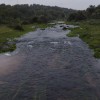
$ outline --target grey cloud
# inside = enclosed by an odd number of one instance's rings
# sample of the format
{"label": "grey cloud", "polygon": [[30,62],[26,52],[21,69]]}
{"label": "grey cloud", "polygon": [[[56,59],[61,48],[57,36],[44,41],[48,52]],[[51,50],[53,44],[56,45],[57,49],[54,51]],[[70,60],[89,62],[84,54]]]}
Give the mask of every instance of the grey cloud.
{"label": "grey cloud", "polygon": [[0,3],[13,4],[11,5],[16,4],[17,4],[17,1],[18,1],[19,4],[41,4],[45,5],[58,6],[67,8],[80,9],[85,9],[90,5],[99,5],[100,4],[100,0],[4,0],[0,0]]}

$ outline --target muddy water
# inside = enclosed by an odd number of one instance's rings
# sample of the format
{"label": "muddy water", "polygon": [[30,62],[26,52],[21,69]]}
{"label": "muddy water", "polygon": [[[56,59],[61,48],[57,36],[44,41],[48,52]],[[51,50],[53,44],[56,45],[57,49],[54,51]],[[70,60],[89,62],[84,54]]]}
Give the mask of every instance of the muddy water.
{"label": "muddy water", "polygon": [[18,67],[17,67],[21,62],[22,64],[22,59],[17,56],[13,56],[15,57],[11,56],[11,58],[8,54],[8,56],[3,55],[1,56],[0,57],[0,76],[5,75],[7,75],[15,70],[17,70]]}
{"label": "muddy water", "polygon": [[[17,48],[15,52],[2,55],[0,55],[0,100],[100,100],[100,70],[98,60],[94,59],[92,55],[92,52],[85,43],[78,38],[72,38],[66,37],[66,34],[70,31],[63,31],[61,27],[58,25],[53,28],[47,28],[46,30],[42,30],[38,29],[37,31],[33,32],[31,32],[22,37],[18,39],[17,44]],[[74,26],[69,26],[72,27]]]}

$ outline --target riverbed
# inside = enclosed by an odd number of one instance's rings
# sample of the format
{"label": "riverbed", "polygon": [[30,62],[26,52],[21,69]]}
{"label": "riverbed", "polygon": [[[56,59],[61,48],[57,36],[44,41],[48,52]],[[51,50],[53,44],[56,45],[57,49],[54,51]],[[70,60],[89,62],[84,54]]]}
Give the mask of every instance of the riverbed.
{"label": "riverbed", "polygon": [[[17,48],[14,52],[10,53],[1,54],[0,57],[0,100],[100,100],[100,60],[94,58],[92,50],[90,50],[87,44],[77,37],[68,37],[65,35],[69,33],[69,30],[63,30],[61,26],[59,25],[55,25],[57,26],[47,28],[44,30],[38,29],[34,32],[30,32],[23,36],[18,39],[17,40]],[[74,27],[73,25],[69,25],[68,27]]]}

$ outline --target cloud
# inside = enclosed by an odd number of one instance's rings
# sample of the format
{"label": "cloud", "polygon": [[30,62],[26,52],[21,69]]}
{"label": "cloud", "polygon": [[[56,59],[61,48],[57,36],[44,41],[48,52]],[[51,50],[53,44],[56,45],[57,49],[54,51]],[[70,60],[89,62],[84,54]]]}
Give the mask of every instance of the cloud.
{"label": "cloud", "polygon": [[69,8],[78,9],[85,9],[90,5],[99,5],[100,4],[100,0],[1,0],[0,2],[3,3],[5,2],[7,4],[17,4],[17,2],[20,4],[41,4],[46,5],[57,6]]}

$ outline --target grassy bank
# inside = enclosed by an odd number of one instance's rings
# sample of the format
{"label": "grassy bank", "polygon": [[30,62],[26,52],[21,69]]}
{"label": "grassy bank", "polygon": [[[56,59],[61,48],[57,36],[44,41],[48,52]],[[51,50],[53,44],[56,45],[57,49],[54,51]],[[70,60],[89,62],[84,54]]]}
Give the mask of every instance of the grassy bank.
{"label": "grassy bank", "polygon": [[94,50],[94,57],[99,58],[100,58],[100,20],[89,20],[91,21],[86,21],[75,23],[76,22],[72,23],[77,25],[77,24],[81,27],[77,28],[71,29],[71,31],[68,35],[68,36],[73,37],[74,36],[78,36],[89,45],[90,48]]}
{"label": "grassy bank", "polygon": [[22,35],[26,34],[28,32],[33,31],[37,28],[39,28],[43,29],[51,25],[43,24],[32,24],[30,25],[23,25],[23,31],[16,30],[5,25],[0,25],[0,53],[6,52],[10,51],[10,52],[16,49],[16,42],[15,44],[14,39],[20,37]]}

